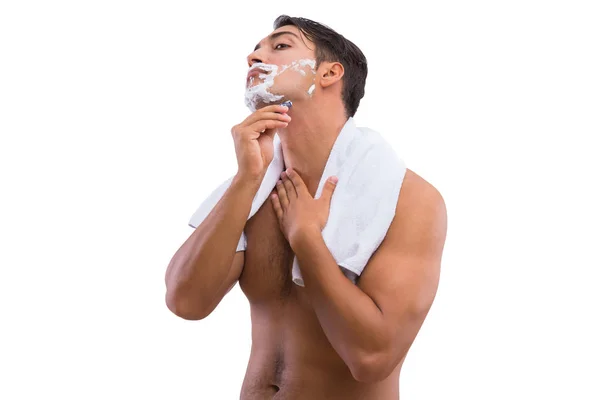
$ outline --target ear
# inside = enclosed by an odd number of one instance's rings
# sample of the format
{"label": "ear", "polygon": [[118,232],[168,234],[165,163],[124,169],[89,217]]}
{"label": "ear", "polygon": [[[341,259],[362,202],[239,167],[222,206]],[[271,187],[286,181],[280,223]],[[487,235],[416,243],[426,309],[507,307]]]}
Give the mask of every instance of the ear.
{"label": "ear", "polygon": [[323,69],[321,71],[321,83],[322,87],[327,87],[332,85],[341,80],[344,74],[344,68],[342,64],[338,62],[323,62],[322,65]]}

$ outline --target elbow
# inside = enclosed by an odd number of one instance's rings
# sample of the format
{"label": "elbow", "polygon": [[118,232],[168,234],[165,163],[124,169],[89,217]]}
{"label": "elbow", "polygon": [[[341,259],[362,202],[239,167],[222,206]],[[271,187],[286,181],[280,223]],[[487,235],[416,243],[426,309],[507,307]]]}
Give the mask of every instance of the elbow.
{"label": "elbow", "polygon": [[353,377],[357,381],[363,383],[376,383],[385,380],[393,371],[396,365],[391,365],[389,358],[384,354],[371,354],[362,357],[354,363],[350,369]]}
{"label": "elbow", "polygon": [[172,313],[181,318],[187,320],[201,320],[207,317],[211,313],[205,311],[200,302],[191,300],[188,296],[177,294],[175,290],[167,290],[165,297],[166,306]]}

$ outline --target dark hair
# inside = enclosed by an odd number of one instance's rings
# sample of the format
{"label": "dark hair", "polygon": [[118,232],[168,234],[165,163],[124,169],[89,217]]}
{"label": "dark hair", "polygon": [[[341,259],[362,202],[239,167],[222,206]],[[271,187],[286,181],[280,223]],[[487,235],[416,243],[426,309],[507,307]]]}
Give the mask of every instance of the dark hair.
{"label": "dark hair", "polygon": [[290,25],[296,26],[311,42],[315,43],[316,69],[324,61],[332,62],[336,61],[341,63],[344,68],[344,75],[342,79],[342,100],[348,117],[353,117],[363,96],[368,71],[366,58],[360,49],[353,43],[327,26],[321,24],[305,18],[280,15],[274,22],[273,28],[277,29],[283,26]]}

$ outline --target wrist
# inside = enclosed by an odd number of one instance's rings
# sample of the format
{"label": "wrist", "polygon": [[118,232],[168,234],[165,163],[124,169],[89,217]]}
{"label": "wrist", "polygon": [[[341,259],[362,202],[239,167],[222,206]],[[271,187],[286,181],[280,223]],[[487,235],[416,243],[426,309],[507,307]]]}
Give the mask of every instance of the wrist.
{"label": "wrist", "polygon": [[256,191],[259,189],[263,179],[263,176],[251,176],[243,174],[238,171],[234,177],[232,183],[233,184]]}
{"label": "wrist", "polygon": [[314,240],[322,236],[321,231],[317,226],[311,226],[298,230],[295,234],[290,235],[290,241],[289,239],[290,247],[294,250],[299,247],[309,244]]}

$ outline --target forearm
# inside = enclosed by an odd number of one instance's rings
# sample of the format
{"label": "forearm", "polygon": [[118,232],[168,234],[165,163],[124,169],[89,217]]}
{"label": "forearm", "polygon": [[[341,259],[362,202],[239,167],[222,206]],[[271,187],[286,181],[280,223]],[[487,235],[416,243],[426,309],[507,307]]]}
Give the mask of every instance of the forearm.
{"label": "forearm", "polygon": [[383,351],[387,342],[387,337],[382,313],[372,299],[344,276],[325,243],[320,232],[314,232],[301,235],[292,245],[293,249],[298,261],[307,292],[320,323],[331,344],[351,369],[355,366],[361,365],[368,358]]}
{"label": "forearm", "polygon": [[166,282],[168,295],[178,299],[185,298],[193,301],[206,303],[211,301],[213,296],[224,282],[228,274],[234,258],[237,245],[246,223],[251,207],[252,201],[260,185],[236,176],[223,196],[202,222],[178,250],[171,260],[166,273]]}

